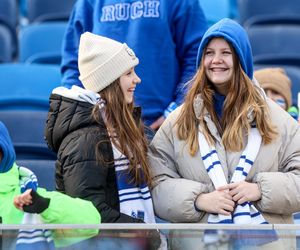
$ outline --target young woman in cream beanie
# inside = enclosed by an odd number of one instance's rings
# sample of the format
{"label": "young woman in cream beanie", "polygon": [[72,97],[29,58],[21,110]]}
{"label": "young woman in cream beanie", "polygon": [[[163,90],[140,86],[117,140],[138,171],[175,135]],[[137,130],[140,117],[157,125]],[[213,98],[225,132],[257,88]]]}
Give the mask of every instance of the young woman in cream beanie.
{"label": "young woman in cream beanie", "polygon": [[[74,197],[78,197],[92,201],[101,215],[103,223],[155,223],[151,194],[149,188],[151,184],[150,179],[149,164],[147,160],[147,142],[144,135],[143,126],[140,118],[141,110],[133,105],[133,97],[136,86],[142,81],[136,74],[134,68],[139,62],[133,51],[126,45],[105,37],[87,32],[81,35],[79,47],[79,58],[78,63],[80,74],[80,79],[86,89],[74,86],[70,89],[62,87],[54,89],[50,98],[50,109],[47,123],[46,138],[49,147],[57,153],[56,172],[56,185],[58,190]],[[159,233],[155,230],[148,232],[152,235],[149,240],[136,248],[141,249],[150,245],[151,249],[157,249],[161,242]],[[123,249],[124,244],[120,243],[119,248]]]}

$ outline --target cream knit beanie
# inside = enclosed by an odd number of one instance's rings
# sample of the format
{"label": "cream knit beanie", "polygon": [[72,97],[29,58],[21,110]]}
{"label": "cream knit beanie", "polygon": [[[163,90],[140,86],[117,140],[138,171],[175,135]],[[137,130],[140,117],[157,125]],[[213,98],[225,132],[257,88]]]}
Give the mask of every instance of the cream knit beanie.
{"label": "cream knit beanie", "polygon": [[286,74],[284,69],[279,67],[277,68],[266,68],[254,71],[254,76],[259,83],[262,88],[265,89],[270,89],[277,92],[283,96],[286,102],[288,108],[291,106],[292,102],[291,85],[291,81],[289,77]]}
{"label": "cream knit beanie", "polygon": [[79,78],[86,89],[96,92],[99,92],[112,83],[128,70],[136,65],[140,62],[132,50],[124,43],[123,44],[109,38],[93,34],[89,32],[86,32],[81,35],[80,40],[78,58],[78,65],[80,74]]}

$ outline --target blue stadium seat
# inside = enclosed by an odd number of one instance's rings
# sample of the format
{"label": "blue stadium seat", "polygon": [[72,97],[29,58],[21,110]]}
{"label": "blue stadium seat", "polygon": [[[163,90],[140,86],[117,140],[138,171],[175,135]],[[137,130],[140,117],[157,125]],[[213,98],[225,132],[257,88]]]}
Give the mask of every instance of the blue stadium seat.
{"label": "blue stadium seat", "polygon": [[[300,248],[300,229],[296,231],[297,243],[296,249],[299,250]],[[300,227],[300,212],[294,214],[294,218],[295,224],[299,225]]]}
{"label": "blue stadium seat", "polygon": [[69,17],[72,8],[76,0],[27,0],[27,16],[29,23],[35,22],[56,21],[67,21]]}
{"label": "blue stadium seat", "polygon": [[296,0],[239,0],[238,3],[239,9],[240,23],[247,26],[252,23],[269,20],[292,19],[299,19],[300,7],[300,1]]}
{"label": "blue stadium seat", "polygon": [[61,50],[63,37],[66,29],[67,23],[65,22],[47,22],[43,23],[31,24],[21,29],[19,37],[19,62],[34,63],[57,64],[59,65],[61,61]]}
{"label": "blue stadium seat", "polygon": [[300,91],[300,67],[289,66],[287,65],[283,67],[285,68],[287,74],[290,78],[292,83],[292,89],[291,87],[292,93],[292,100],[294,105],[297,106],[298,94]]}
{"label": "blue stadium seat", "polygon": [[280,67],[284,68],[287,74],[291,80],[292,84],[292,89],[291,87],[292,95],[292,101],[293,105],[297,106],[298,92],[300,92],[300,67],[288,65],[276,64],[255,64],[254,66],[255,70],[264,68],[275,67]]}
{"label": "blue stadium seat", "polygon": [[[6,26],[6,30],[5,32],[6,34],[8,30],[10,34],[10,36],[11,44],[8,53],[12,53],[11,57],[15,57],[17,53],[17,33],[18,17],[18,13],[17,2],[14,0],[0,0],[0,24],[1,26]],[[2,41],[1,39],[0,44],[2,46],[3,39]],[[1,31],[3,34],[3,27],[1,27],[2,31]],[[5,62],[8,62],[12,60],[9,60]],[[1,51],[3,48],[0,49]]]}
{"label": "blue stadium seat", "polygon": [[53,160],[17,160],[17,164],[20,166],[23,166],[33,171],[37,177],[38,181],[39,187],[45,188],[49,191],[54,191],[55,189],[55,161]]}
{"label": "blue stadium seat", "polygon": [[200,3],[206,17],[209,26],[217,22],[221,19],[226,17],[230,17],[231,12],[230,9],[230,4],[229,0],[199,0]]}
{"label": "blue stadium seat", "polygon": [[247,27],[247,31],[252,48],[253,56],[254,63],[284,64],[299,65],[300,59],[300,25],[294,24],[272,24],[268,25],[255,25]]}
{"label": "blue stadium seat", "polygon": [[27,15],[27,0],[18,0],[19,9],[20,15],[20,17],[26,17]]}
{"label": "blue stadium seat", "polygon": [[0,20],[6,24],[11,30],[15,30],[17,26],[18,22],[18,12],[17,1],[13,0],[1,0],[0,3]]}
{"label": "blue stadium seat", "polygon": [[49,97],[53,89],[60,85],[61,78],[59,66],[42,64],[0,64],[0,77],[1,81],[0,102],[0,110],[11,109],[20,109],[26,110],[30,109],[35,110],[40,110],[49,111]]}
{"label": "blue stadium seat", "polygon": [[6,126],[9,132],[17,154],[17,159],[22,160],[26,159],[45,160],[56,160],[56,154],[49,149],[44,139],[44,133],[47,117],[48,111],[35,111],[13,110],[7,110],[5,111],[0,111],[0,119]]}
{"label": "blue stadium seat", "polygon": [[13,47],[13,39],[10,31],[6,25],[4,25],[0,22],[0,63],[5,63],[10,62],[12,61],[14,48]]}
{"label": "blue stadium seat", "polygon": [[238,1],[239,0],[229,0],[230,6],[230,18],[234,19],[238,21],[239,19]]}

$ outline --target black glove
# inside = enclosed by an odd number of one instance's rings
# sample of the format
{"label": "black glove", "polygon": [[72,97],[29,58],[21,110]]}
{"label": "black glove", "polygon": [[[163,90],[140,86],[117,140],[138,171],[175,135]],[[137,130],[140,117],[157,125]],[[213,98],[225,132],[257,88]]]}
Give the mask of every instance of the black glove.
{"label": "black glove", "polygon": [[28,205],[24,205],[23,208],[24,212],[31,213],[41,213],[49,207],[50,200],[49,198],[45,198],[39,195],[36,191],[32,190],[31,190],[30,194],[32,198],[32,204]]}
{"label": "black glove", "polygon": [[157,250],[161,244],[161,240],[159,231],[154,229],[152,230],[147,230],[145,237],[146,238],[148,243],[147,246],[147,250]]}

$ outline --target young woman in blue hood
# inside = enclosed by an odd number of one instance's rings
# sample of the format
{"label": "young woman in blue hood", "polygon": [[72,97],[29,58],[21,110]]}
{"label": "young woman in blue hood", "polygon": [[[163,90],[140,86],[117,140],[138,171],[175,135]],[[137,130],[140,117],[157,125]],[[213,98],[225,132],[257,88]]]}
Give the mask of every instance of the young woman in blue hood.
{"label": "young woman in blue hood", "polygon": [[[300,210],[300,133],[298,124],[287,113],[271,100],[267,98],[257,82],[253,77],[253,67],[251,47],[245,30],[235,20],[223,19],[207,30],[199,46],[197,64],[197,70],[183,104],[172,112],[156,134],[150,146],[149,156],[154,180],[153,199],[156,215],[171,222],[224,223],[254,225],[273,223],[293,223],[292,213]],[[238,249],[243,249],[244,245],[249,249],[295,249],[295,241],[290,237],[279,238],[275,232],[269,231],[270,234],[257,237],[248,234],[243,236],[243,243],[239,242]],[[210,244],[237,245],[237,235],[226,242],[216,234],[209,235],[205,233],[193,238],[180,237],[176,231],[176,237],[170,237],[170,245],[176,249],[203,249]]]}

